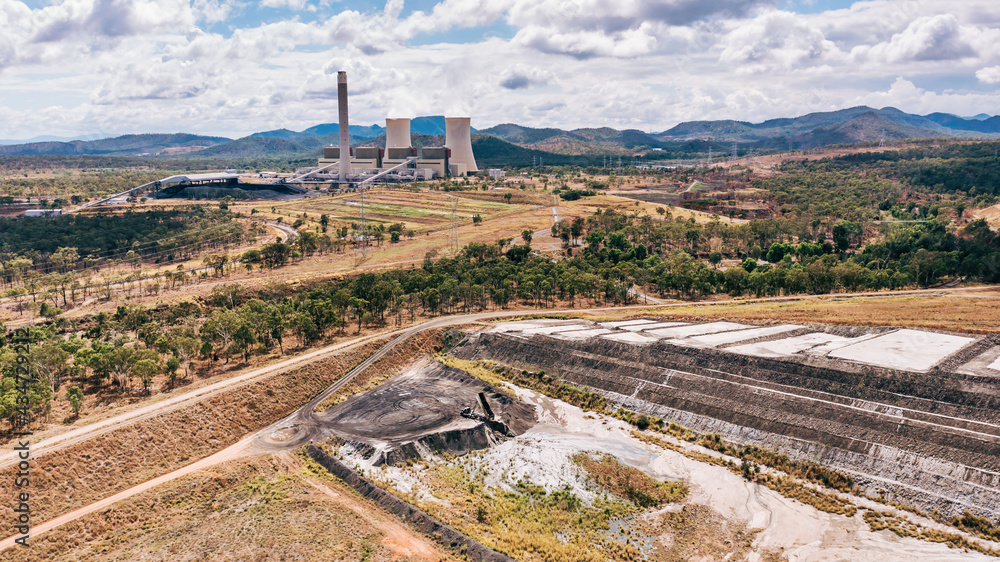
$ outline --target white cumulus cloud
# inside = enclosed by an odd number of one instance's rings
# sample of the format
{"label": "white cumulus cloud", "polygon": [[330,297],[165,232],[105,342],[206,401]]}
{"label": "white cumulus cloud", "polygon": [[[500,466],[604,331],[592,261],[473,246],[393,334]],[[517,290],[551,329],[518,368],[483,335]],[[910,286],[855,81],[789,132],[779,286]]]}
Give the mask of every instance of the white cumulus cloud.
{"label": "white cumulus cloud", "polygon": [[982,82],[988,84],[995,84],[1000,83],[1000,66],[994,66],[981,69],[976,72],[976,77]]}
{"label": "white cumulus cloud", "polygon": [[953,14],[941,14],[936,16],[925,16],[917,18],[903,31],[894,35],[890,41],[876,45],[866,52],[867,56],[874,59],[892,62],[921,61],[950,61],[976,55],[966,36],[966,31]]}
{"label": "white cumulus cloud", "polygon": [[827,39],[821,31],[794,14],[775,10],[738,26],[722,40],[723,49],[719,58],[720,62],[741,73],[768,72],[777,69],[787,70],[824,64],[843,55],[835,44]]}

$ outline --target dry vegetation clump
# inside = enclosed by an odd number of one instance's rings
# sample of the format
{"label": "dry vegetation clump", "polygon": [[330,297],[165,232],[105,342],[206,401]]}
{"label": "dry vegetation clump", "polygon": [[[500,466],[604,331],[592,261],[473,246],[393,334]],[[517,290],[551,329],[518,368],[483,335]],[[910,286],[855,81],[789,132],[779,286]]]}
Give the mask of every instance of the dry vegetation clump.
{"label": "dry vegetation clump", "polygon": [[977,516],[967,511],[962,516],[953,518],[950,523],[955,527],[985,539],[1000,542],[1000,525],[991,521],[988,518]]}
{"label": "dry vegetation clump", "polygon": [[[749,530],[746,524],[726,519],[708,506],[696,504],[686,504],[680,510],[663,513],[647,524],[650,533],[656,536],[655,548],[648,559],[655,562],[685,562],[691,560],[746,560],[752,549],[752,544],[759,530]],[[772,553],[764,553],[763,560],[780,560],[785,559]]]}
{"label": "dry vegetation clump", "polygon": [[928,528],[912,521],[904,515],[894,515],[884,512],[872,510],[866,510],[863,514],[864,519],[872,531],[888,530],[901,537],[911,537],[929,542],[944,543],[953,548],[959,548],[965,550],[973,550],[994,557],[1000,557],[1000,551],[970,540],[959,534]]}
{"label": "dry vegetation clump", "polygon": [[828,468],[811,461],[803,461],[791,460],[786,454],[755,446],[747,446],[737,449],[736,456],[740,457],[745,462],[752,461],[779,470],[793,476],[843,492],[851,493],[855,491],[855,484],[853,478],[843,473]]}
{"label": "dry vegetation clump", "polygon": [[681,500],[688,494],[687,486],[681,482],[668,481],[664,482],[653,479],[638,469],[621,464],[613,455],[605,454],[596,457],[590,454],[581,452],[573,456],[572,460],[586,471],[590,479],[599,486],[614,495],[631,501],[640,507],[645,508],[657,507],[663,504]]}
{"label": "dry vegetation clump", "polygon": [[461,370],[485,382],[499,391],[510,395],[514,394],[503,385],[507,380],[496,375],[488,363],[479,361],[464,360],[455,357],[446,353],[440,353],[435,356],[435,360],[446,366]]}
{"label": "dry vegetation clump", "polygon": [[851,502],[841,498],[835,494],[828,493],[805,485],[797,479],[785,475],[765,473],[748,476],[749,481],[761,484],[777,492],[783,496],[812,506],[821,511],[852,517],[857,513],[857,507]]}
{"label": "dry vegetation clump", "polygon": [[[236,442],[247,433],[258,430],[282,418],[330,384],[384,344],[384,339],[373,341],[348,352],[322,360],[212,396],[191,406],[132,423],[85,441],[48,454],[32,457],[31,491],[33,520],[42,521],[106,497],[218,451]],[[0,482],[0,493],[14,498],[16,466],[4,470]]]}
{"label": "dry vegetation clump", "polygon": [[[418,476],[420,484],[409,495],[395,490],[391,482],[381,481],[380,485],[433,516],[489,547],[521,561],[631,561],[643,558],[639,549],[640,536],[636,529],[624,541],[608,532],[612,521],[631,521],[644,510],[634,502],[614,497],[601,497],[590,503],[584,502],[569,488],[548,492],[544,487],[522,480],[512,483],[510,489],[488,486],[485,481],[486,472],[477,461],[482,452],[473,452],[466,456],[420,470]],[[378,473],[369,476],[377,479]]]}
{"label": "dry vegetation clump", "polygon": [[[310,470],[308,465],[297,469],[270,455],[230,462],[183,478],[124,501],[107,510],[86,517],[32,539],[30,549],[10,549],[4,553],[4,560],[16,561],[61,560],[295,560],[451,560],[449,556],[422,538],[405,532],[405,526],[334,479],[324,470]],[[430,550],[432,556],[415,556]],[[397,536],[401,527],[405,535]]]}

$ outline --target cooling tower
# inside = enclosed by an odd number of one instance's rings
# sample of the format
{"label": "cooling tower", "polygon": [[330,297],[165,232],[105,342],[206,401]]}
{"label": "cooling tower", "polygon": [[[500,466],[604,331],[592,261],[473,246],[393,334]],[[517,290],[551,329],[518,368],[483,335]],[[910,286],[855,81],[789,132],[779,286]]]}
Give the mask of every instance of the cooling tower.
{"label": "cooling tower", "polygon": [[407,148],[411,146],[410,118],[404,118],[392,119],[386,118],[386,149],[395,148]]}
{"label": "cooling tower", "polygon": [[343,183],[347,183],[347,178],[350,173],[349,124],[348,120],[347,79],[345,71],[338,71],[338,78],[339,125],[340,148],[339,153],[341,156],[339,163],[339,180]]}
{"label": "cooling tower", "polygon": [[466,117],[446,117],[446,140],[445,145],[451,149],[451,155],[450,162],[465,164],[468,173],[478,172],[478,168],[475,161],[471,144],[471,119]]}

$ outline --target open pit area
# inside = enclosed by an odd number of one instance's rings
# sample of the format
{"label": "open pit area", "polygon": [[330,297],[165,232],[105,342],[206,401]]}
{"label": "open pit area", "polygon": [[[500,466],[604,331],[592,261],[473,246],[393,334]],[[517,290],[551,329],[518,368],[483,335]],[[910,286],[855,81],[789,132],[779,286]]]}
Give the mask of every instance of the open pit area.
{"label": "open pit area", "polygon": [[[444,453],[463,454],[471,450],[482,449],[524,432],[536,423],[533,407],[495,389],[464,372],[424,359],[403,372],[371,390],[357,395],[316,415],[316,420],[334,435],[344,441],[371,465],[402,463],[410,459]],[[477,397],[480,392],[484,393],[497,420],[508,425],[510,435],[504,435],[480,421],[460,416],[461,409],[468,407],[480,415],[484,413]]]}
{"label": "open pit area", "polygon": [[793,324],[759,325],[729,321],[689,323],[649,317],[613,322],[574,320],[531,320],[500,323],[468,335],[451,353],[462,360],[489,360],[519,369],[542,370],[570,383],[593,388],[616,406],[672,421],[702,434],[717,434],[730,443],[759,446],[784,453],[793,459],[812,461],[849,475],[865,495],[951,517],[967,511],[996,521],[1000,514],[1000,346],[996,337],[912,329]]}

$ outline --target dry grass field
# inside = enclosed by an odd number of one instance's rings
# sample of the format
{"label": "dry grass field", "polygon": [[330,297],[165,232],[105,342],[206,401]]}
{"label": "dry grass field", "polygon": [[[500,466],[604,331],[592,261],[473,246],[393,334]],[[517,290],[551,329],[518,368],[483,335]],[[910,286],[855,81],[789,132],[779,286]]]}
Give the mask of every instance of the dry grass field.
{"label": "dry grass field", "polygon": [[[457,202],[456,214],[460,224],[471,223],[474,215],[480,215],[484,221],[519,214],[537,205],[504,202],[501,193],[492,193],[492,200],[466,197],[466,192],[412,191],[405,189],[374,188],[365,192],[365,213],[369,224],[384,224],[403,223],[406,229],[411,229],[420,234],[450,227],[453,202]],[[288,201],[258,201],[239,205],[241,210],[245,207],[255,208],[260,216],[272,219],[282,218],[287,224],[301,218],[311,225],[318,225],[321,215],[327,215],[331,225],[340,226],[358,222],[360,218],[361,193],[348,193],[332,196],[326,196]]]}
{"label": "dry grass field", "polygon": [[[645,310],[645,315],[682,319],[722,319],[735,321],[807,323],[811,322],[844,325],[881,326],[902,326],[970,333],[1000,333],[1000,296],[989,292],[965,295],[956,293],[912,296],[828,297],[807,298],[795,301],[773,302],[728,303],[671,307]],[[637,312],[626,316],[638,316]]]}
{"label": "dry grass field", "polygon": [[635,213],[648,215],[656,219],[663,219],[656,210],[659,206],[670,212],[672,217],[679,217],[686,220],[693,219],[698,223],[704,224],[716,219],[726,224],[734,224],[747,222],[746,220],[721,216],[699,211],[658,203],[653,203],[632,199],[627,196],[634,192],[622,191],[585,198],[565,204],[580,203],[579,208],[591,215],[597,208],[610,209],[627,213]]}

